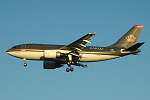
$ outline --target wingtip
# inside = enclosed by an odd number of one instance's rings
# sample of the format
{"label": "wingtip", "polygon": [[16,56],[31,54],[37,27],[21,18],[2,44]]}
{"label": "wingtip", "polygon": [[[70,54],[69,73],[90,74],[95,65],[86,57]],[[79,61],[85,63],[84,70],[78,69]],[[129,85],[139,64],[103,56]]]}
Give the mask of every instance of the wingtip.
{"label": "wingtip", "polygon": [[145,26],[143,25],[134,25],[133,27],[143,28]]}
{"label": "wingtip", "polygon": [[94,32],[91,34],[95,36],[95,33],[97,32]]}
{"label": "wingtip", "polygon": [[94,33],[87,33],[93,35],[94,35],[94,37],[96,32],[92,32]]}

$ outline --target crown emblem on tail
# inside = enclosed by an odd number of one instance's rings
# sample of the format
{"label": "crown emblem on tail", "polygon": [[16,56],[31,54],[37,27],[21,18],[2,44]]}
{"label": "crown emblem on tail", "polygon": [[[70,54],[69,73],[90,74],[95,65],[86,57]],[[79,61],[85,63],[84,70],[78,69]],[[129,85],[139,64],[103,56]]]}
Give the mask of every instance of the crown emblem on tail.
{"label": "crown emblem on tail", "polygon": [[134,42],[136,39],[136,37],[132,35],[130,35],[125,38],[130,42]]}

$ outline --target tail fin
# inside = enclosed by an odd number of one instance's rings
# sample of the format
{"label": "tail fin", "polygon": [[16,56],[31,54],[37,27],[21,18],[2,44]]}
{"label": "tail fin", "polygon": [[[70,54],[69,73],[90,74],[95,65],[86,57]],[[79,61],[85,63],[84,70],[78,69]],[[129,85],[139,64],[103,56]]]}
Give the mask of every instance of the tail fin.
{"label": "tail fin", "polygon": [[110,46],[108,47],[115,47],[128,48],[134,45],[135,45],[136,42],[143,27],[143,25],[134,25],[127,33],[120,38],[117,42]]}

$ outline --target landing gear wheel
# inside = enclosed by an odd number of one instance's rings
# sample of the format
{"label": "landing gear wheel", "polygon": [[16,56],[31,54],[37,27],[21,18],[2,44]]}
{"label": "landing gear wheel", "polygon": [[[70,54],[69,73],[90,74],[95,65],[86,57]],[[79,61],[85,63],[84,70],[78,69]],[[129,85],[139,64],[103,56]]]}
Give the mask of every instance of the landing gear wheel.
{"label": "landing gear wheel", "polygon": [[25,62],[24,64],[25,68],[27,65]]}
{"label": "landing gear wheel", "polygon": [[71,70],[68,68],[67,67],[66,72],[69,72]]}
{"label": "landing gear wheel", "polygon": [[67,65],[70,65],[72,63],[68,62]]}
{"label": "landing gear wheel", "polygon": [[74,69],[72,68],[70,68],[71,73]]}

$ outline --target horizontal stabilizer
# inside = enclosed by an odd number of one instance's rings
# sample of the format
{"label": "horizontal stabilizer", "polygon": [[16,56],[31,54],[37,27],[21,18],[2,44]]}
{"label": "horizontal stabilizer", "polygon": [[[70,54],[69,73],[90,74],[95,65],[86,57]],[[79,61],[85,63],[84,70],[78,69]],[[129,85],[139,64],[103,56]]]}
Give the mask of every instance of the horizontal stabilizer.
{"label": "horizontal stabilizer", "polygon": [[137,43],[134,45],[122,51],[133,51],[137,50],[140,46],[144,44],[144,42],[140,43]]}

